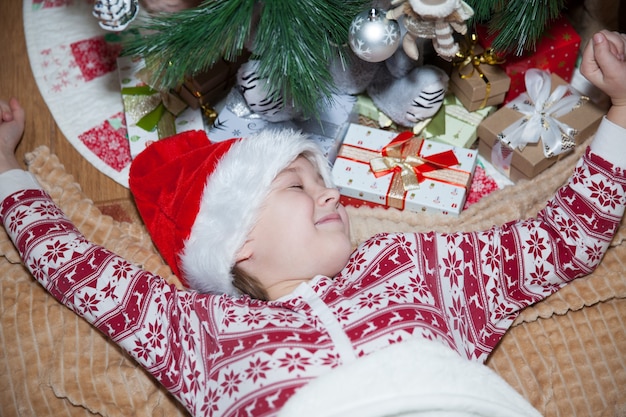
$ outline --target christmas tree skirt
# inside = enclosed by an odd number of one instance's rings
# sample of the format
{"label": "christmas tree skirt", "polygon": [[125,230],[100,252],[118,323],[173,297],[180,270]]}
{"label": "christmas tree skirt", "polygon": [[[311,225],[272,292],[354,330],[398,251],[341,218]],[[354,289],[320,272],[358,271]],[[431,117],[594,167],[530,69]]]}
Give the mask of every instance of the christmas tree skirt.
{"label": "christmas tree skirt", "polygon": [[131,160],[125,125],[116,61],[121,48],[116,34],[102,30],[92,15],[93,1],[54,0],[23,0],[23,16],[26,44],[32,71],[42,96],[61,131],[76,150],[97,169],[123,186],[128,186],[128,172]]}

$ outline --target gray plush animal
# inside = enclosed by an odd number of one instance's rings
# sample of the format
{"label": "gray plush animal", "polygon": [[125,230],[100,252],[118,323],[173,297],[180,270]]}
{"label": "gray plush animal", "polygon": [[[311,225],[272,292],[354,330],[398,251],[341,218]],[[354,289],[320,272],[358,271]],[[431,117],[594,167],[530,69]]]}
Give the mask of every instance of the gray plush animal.
{"label": "gray plush animal", "polygon": [[[344,60],[338,58],[329,64],[335,87],[338,93],[354,95],[367,93],[379,110],[400,126],[412,127],[418,122],[434,116],[441,107],[448,86],[449,76],[437,66],[424,65],[425,57],[437,53],[430,38],[411,37],[412,46],[419,51],[414,58],[409,56],[404,48],[398,48],[391,57],[383,62],[368,62],[361,59],[348,48],[344,49]],[[243,65],[238,74],[238,86],[251,110],[267,121],[278,122],[293,120],[302,116],[298,109],[290,106],[291,101],[272,91],[264,80],[257,76],[258,62],[252,61]],[[404,0],[373,0],[372,7],[384,10],[399,6]],[[406,24],[400,24],[401,37],[409,36]],[[462,0],[428,0],[437,3],[462,2]],[[396,19],[403,23],[405,16],[397,15]]]}
{"label": "gray plush animal", "polygon": [[[448,86],[449,76],[441,69],[431,65],[422,65],[406,56],[402,49],[398,49],[394,55],[383,63],[373,63],[362,60],[350,52],[343,64],[338,59],[330,64],[334,85],[339,93],[355,95],[363,93],[367,93],[377,107],[381,111],[397,124],[406,127],[412,127],[415,123],[433,116],[441,107]],[[238,86],[251,110],[267,121],[274,122],[288,121],[300,117],[300,111],[287,105],[291,101],[268,89],[268,84],[255,73],[258,63],[251,61],[241,67],[238,74]]]}
{"label": "gray plush animal", "polygon": [[367,93],[377,107],[381,111],[397,124],[407,127],[412,127],[415,123],[431,117],[438,111],[441,106],[448,87],[449,78],[445,71],[432,65],[422,65],[406,56],[402,49],[398,49],[391,58],[382,63],[372,63],[361,60],[354,55],[348,61],[349,66],[343,67],[338,62],[331,65],[335,85],[339,91],[349,94],[356,94]]}
{"label": "gray plush animal", "polygon": [[435,115],[442,105],[448,86],[449,77],[444,71],[437,67],[430,65],[413,68],[405,77],[395,79],[386,68],[381,69],[372,83],[367,89],[368,94],[378,109],[399,125],[410,127],[419,122]]}

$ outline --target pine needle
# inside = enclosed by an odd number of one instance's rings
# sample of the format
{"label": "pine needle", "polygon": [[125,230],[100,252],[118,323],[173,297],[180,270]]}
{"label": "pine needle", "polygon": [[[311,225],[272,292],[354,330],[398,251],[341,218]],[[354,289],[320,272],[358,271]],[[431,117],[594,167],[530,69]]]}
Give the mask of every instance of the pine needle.
{"label": "pine needle", "polygon": [[467,0],[468,4],[474,8],[475,14],[472,22],[487,24],[490,34],[496,34],[495,38],[491,46],[497,51],[505,54],[512,53],[518,56],[535,50],[536,44],[545,31],[547,26],[554,20],[559,17],[565,6],[565,0]]}
{"label": "pine needle", "polygon": [[199,7],[174,13],[151,16],[140,21],[136,26],[141,35],[125,38],[123,54],[143,56],[152,71],[151,85],[156,88],[163,89],[173,88],[185,79],[209,68],[222,58],[232,61],[243,54],[246,47],[251,46],[252,59],[260,59],[260,76],[268,78],[270,86],[292,101],[306,115],[314,116],[318,114],[319,102],[329,100],[334,90],[333,82],[328,65],[332,58],[341,54],[341,47],[347,40],[349,27],[353,17],[364,9],[369,2],[362,0],[297,0],[267,0],[260,3],[255,0],[205,0]]}

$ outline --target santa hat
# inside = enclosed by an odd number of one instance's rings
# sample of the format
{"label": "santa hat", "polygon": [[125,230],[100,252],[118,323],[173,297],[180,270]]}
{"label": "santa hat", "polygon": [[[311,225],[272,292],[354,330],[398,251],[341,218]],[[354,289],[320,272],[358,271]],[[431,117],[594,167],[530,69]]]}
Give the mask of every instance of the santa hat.
{"label": "santa hat", "polygon": [[236,256],[256,222],[259,209],[269,192],[273,179],[300,155],[307,157],[319,170],[327,185],[332,186],[329,163],[316,143],[300,132],[286,130],[266,130],[253,136],[212,143],[203,131],[185,132],[156,142],[145,149],[134,159],[130,169],[129,184],[139,212],[154,243],[172,270],[186,286],[202,292],[238,294],[232,282],[231,270],[235,263]]}

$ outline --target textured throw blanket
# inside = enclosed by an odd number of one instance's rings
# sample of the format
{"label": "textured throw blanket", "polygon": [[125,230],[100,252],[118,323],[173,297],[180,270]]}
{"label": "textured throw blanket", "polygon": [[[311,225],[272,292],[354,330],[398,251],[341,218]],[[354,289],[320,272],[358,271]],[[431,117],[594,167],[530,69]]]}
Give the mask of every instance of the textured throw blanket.
{"label": "textured throw blanket", "polygon": [[[56,417],[73,416],[184,416],[185,412],[170,395],[116,346],[44,292],[23,267],[12,244],[2,230],[0,237],[0,416]],[[544,301],[524,310],[488,361],[488,366],[494,371],[544,416],[626,416],[626,229],[623,225],[598,270],[588,277],[575,281]],[[571,173],[582,146],[576,155],[567,157],[531,181],[497,191],[470,207],[457,218],[368,208],[350,209],[355,243],[379,231],[438,230],[479,230],[517,218],[534,215]],[[175,278],[154,249],[144,228],[138,224],[120,223],[102,214],[85,195],[48,148],[42,147],[28,155],[28,166],[64,211],[87,237],[175,283]]]}

